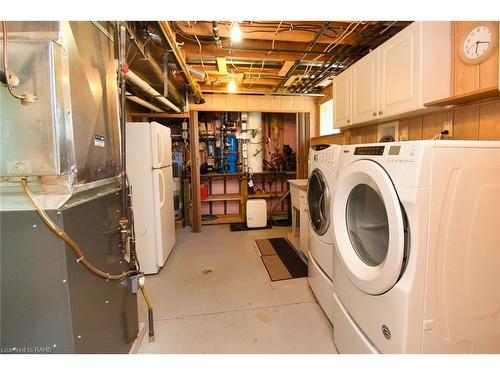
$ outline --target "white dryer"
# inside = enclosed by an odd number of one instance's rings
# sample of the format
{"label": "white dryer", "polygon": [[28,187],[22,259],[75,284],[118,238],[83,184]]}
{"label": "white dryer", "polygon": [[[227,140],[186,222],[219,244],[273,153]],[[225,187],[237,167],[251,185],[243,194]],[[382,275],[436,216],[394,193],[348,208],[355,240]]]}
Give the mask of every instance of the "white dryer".
{"label": "white dryer", "polygon": [[333,205],[333,223],[336,245],[334,264],[334,339],[340,353],[463,353],[500,352],[500,142],[472,141],[419,141],[381,144],[343,146],[341,164]]}
{"label": "white dryer", "polygon": [[329,144],[319,144],[311,147],[309,151],[308,164],[309,175],[307,189],[308,211],[310,229],[308,243],[309,247],[308,262],[308,281],[321,307],[331,322],[333,311],[333,287],[332,283],[333,275],[333,231],[331,215],[333,191],[337,174],[340,151],[341,146]]}

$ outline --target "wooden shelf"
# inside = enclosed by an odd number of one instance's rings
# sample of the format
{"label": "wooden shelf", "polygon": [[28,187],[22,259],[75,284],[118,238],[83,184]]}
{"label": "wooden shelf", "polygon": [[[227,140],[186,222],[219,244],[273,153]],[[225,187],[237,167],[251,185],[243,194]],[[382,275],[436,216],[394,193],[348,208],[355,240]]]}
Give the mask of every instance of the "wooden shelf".
{"label": "wooden shelf", "polygon": [[270,175],[274,174],[289,175],[295,175],[296,173],[296,171],[266,171],[262,172],[256,172],[251,174],[254,175]]}
{"label": "wooden shelf", "polygon": [[238,193],[231,193],[229,194],[214,194],[208,195],[207,199],[202,200],[202,204],[203,202],[218,201],[240,201],[244,198]]}
{"label": "wooden shelf", "polygon": [[285,195],[288,192],[276,192],[274,193],[264,193],[248,194],[248,199],[256,199],[275,198],[279,198]]}
{"label": "wooden shelf", "polygon": [[202,179],[221,178],[238,178],[243,175],[239,173],[229,173],[225,174],[221,173],[211,172],[206,174],[200,175],[201,180]]}
{"label": "wooden shelf", "polygon": [[217,219],[209,221],[203,221],[202,219],[202,225],[209,225],[222,224],[239,223],[244,221],[240,215],[224,215],[220,214],[222,215],[214,215],[217,216]]}
{"label": "wooden shelf", "polygon": [[465,94],[458,95],[435,101],[426,103],[425,104],[426,107],[445,107],[451,105],[457,105],[470,103],[481,100],[495,97],[500,96],[500,90],[497,88],[487,88],[489,89],[484,89]]}

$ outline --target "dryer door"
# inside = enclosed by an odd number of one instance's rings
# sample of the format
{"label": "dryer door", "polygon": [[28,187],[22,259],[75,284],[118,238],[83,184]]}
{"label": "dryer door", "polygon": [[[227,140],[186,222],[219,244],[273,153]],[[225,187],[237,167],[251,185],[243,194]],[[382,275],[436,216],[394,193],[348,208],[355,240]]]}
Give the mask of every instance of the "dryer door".
{"label": "dryer door", "polygon": [[391,180],[383,168],[375,162],[367,160],[361,160],[355,162],[344,169],[337,182],[337,187],[333,205],[333,225],[338,254],[350,279],[358,288],[367,293],[375,295],[383,293],[392,288],[400,276],[403,266],[405,251],[405,224],[403,212],[396,192]]}
{"label": "dryer door", "polygon": [[319,169],[314,169],[310,175],[308,180],[307,193],[309,215],[309,219],[314,232],[321,236],[327,231],[330,225],[331,211],[330,213],[331,201],[331,197],[329,188],[325,177]]}

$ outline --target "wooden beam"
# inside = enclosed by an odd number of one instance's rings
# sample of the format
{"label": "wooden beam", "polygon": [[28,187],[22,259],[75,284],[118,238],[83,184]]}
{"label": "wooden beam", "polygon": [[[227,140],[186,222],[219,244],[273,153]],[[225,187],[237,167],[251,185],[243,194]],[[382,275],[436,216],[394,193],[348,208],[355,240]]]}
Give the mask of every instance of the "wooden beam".
{"label": "wooden beam", "polygon": [[192,216],[192,231],[196,233],[201,232],[201,207],[200,184],[200,166],[199,145],[198,122],[198,111],[191,111],[189,124],[190,134],[190,144],[191,166],[191,194]]}
{"label": "wooden beam", "polygon": [[227,75],[228,74],[226,62],[226,58],[224,57],[218,57],[216,58],[217,64],[217,68],[219,73],[223,75]]}
{"label": "wooden beam", "polygon": [[[248,22],[239,23],[243,39],[264,40],[270,40],[296,42],[310,42],[315,36],[315,31],[306,31],[293,29],[289,26],[281,26],[277,33],[279,21],[273,26],[269,26],[264,29],[260,26],[252,25]],[[210,22],[190,22],[191,26],[188,25],[186,21],[181,21],[176,23],[184,33],[194,36],[211,37],[213,36],[212,26]],[[332,31],[318,39],[319,44],[337,42],[341,39],[335,38],[336,33]],[[219,36],[222,38],[230,38],[230,26],[224,22],[219,22]],[[324,21],[311,21],[306,23],[316,25],[316,32],[324,25]],[[356,38],[356,34],[352,34],[339,43],[349,43]],[[346,28],[350,22],[333,22],[331,25]],[[284,23],[296,25],[301,23],[296,21],[284,21]],[[340,29],[337,35],[340,35],[342,31]]]}
{"label": "wooden beam", "polygon": [[[238,87],[238,93],[242,93],[249,92],[254,93],[257,91],[260,93],[265,93],[272,94],[273,92],[273,86],[261,86],[253,84],[251,88],[247,88],[243,85]],[[222,84],[219,86],[214,85],[208,86],[202,86],[201,89],[202,92],[209,92],[214,91],[222,93],[228,93],[227,90],[227,85]]]}
{"label": "wooden beam", "polygon": [[[201,56],[230,57],[238,58],[238,57],[271,61],[276,61],[297,60],[303,54],[303,50],[295,44],[292,50],[297,50],[300,52],[274,52],[268,53],[271,48],[271,42],[267,42],[267,46],[263,47],[254,47],[257,48],[261,48],[264,50],[262,51],[241,50],[228,48],[219,48],[214,44],[203,44],[201,52],[197,43],[183,39],[184,43],[182,47],[186,57],[194,56],[198,57]],[[320,56],[317,61],[321,62],[332,56]],[[320,45],[319,48],[315,47],[314,51],[318,52],[322,50]],[[316,57],[318,55],[311,54],[310,58]],[[248,48],[254,48],[253,46]]]}
{"label": "wooden beam", "polygon": [[288,72],[295,62],[296,61],[289,60],[285,61],[285,62],[282,67],[278,73],[279,76],[285,76]]}
{"label": "wooden beam", "polygon": [[299,112],[296,116],[296,123],[297,145],[297,178],[307,178],[308,172],[307,170],[308,154],[310,143],[310,113],[303,113]]}
{"label": "wooden beam", "polygon": [[[273,75],[277,76],[279,71],[278,69],[265,69],[267,68],[261,70],[259,66],[254,65],[250,71],[250,67],[244,67],[238,66],[234,73],[238,74],[243,73],[262,74]],[[213,70],[213,65],[204,64],[205,70],[201,64],[190,64],[190,66],[203,70],[211,76],[218,76],[222,75],[216,70]]]}
{"label": "wooden beam", "polygon": [[242,83],[245,85],[277,85],[281,81],[280,79],[266,78],[259,78],[261,79],[253,78],[245,78]]}

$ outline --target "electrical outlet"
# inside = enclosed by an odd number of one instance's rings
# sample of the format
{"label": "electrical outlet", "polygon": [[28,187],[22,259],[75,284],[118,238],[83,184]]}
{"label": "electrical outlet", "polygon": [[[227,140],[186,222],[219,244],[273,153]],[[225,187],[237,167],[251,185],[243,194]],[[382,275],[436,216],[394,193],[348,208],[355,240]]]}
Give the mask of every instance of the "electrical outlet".
{"label": "electrical outlet", "polygon": [[351,132],[352,131],[348,130],[344,133],[344,138],[345,144],[352,144],[352,137]]}
{"label": "electrical outlet", "polygon": [[447,121],[443,121],[442,132],[447,132],[449,133],[443,136],[447,138],[452,138],[453,136],[453,121],[451,120],[445,120]]}
{"label": "electrical outlet", "polygon": [[406,127],[400,127],[399,130],[399,141],[408,141],[409,134],[408,136],[409,131],[408,126],[404,126]]}

